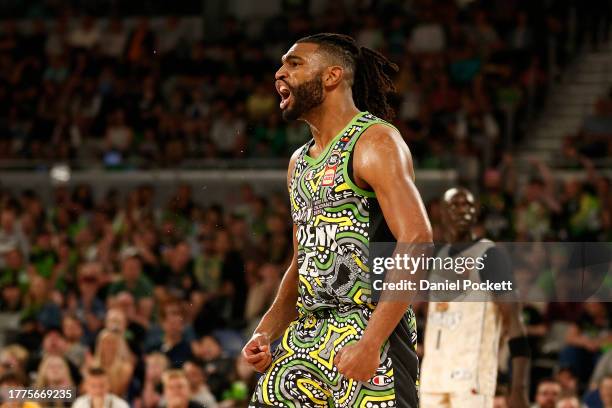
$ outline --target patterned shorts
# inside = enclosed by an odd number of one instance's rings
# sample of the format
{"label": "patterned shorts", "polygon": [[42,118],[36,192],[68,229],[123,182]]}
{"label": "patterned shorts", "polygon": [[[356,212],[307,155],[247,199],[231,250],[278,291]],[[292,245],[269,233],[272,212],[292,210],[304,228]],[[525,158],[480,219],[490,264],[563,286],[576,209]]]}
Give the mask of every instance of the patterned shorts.
{"label": "patterned shorts", "polygon": [[418,360],[412,343],[411,324],[414,320],[412,312],[406,314],[382,349],[380,359],[380,364],[375,376],[367,382],[360,382],[345,378],[339,374],[333,362],[336,353],[344,346],[358,341],[361,337],[371,314],[371,310],[358,308],[343,312],[333,309],[329,309],[304,315],[292,323],[283,335],[282,340],[273,353],[273,361],[269,368],[260,378],[250,403],[250,407],[283,407],[306,408],[333,407],[398,408],[416,408],[418,404],[418,393],[416,388],[418,373]]}

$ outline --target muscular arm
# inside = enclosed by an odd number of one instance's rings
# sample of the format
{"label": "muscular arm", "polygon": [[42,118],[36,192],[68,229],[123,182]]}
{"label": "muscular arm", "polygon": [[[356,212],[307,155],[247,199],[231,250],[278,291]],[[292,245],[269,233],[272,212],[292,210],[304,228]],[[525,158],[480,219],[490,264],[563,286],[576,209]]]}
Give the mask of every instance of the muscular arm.
{"label": "muscular arm", "polygon": [[[414,171],[410,151],[398,132],[384,125],[375,125],[364,134],[355,149],[354,166],[355,182],[365,184],[375,192],[385,219],[398,244],[423,244],[432,242],[432,232],[428,217],[419,193],[414,183]],[[410,303],[410,298],[405,301],[381,301],[378,305],[369,321],[363,337],[363,342],[379,349],[391,334],[405,313]]]}
{"label": "muscular arm", "polygon": [[[398,244],[427,244],[432,242],[431,227],[422,200],[414,184],[414,173],[410,151],[398,132],[385,125],[375,125],[366,131],[355,147],[354,158],[354,172],[355,183],[361,187],[374,190],[385,219]],[[379,302],[368,323],[362,339],[358,343],[345,347],[338,355],[336,361],[339,370],[343,375],[362,381],[367,381],[374,373],[377,367],[380,349],[406,312],[411,300],[408,296],[405,300],[384,301],[384,294],[383,299]],[[376,356],[375,359],[364,361],[364,356]]]}
{"label": "muscular arm", "polygon": [[[292,321],[297,318],[296,304],[298,297],[298,283],[299,277],[297,265],[297,250],[296,227],[294,224],[293,229],[293,256],[292,261],[285,274],[282,280],[277,294],[272,304],[268,310],[263,316],[252,337],[244,347],[242,353],[247,362],[252,365],[257,371],[264,372],[271,362],[270,342],[280,337]],[[296,151],[291,158],[287,178],[287,185],[289,186],[298,152]]]}
{"label": "muscular arm", "polygon": [[265,314],[256,329],[254,334],[264,334],[272,341],[280,337],[291,322],[297,318],[296,304],[298,295],[297,243],[295,237],[295,225],[293,229],[294,253],[292,261],[285,274],[282,280],[276,297],[273,303]]}

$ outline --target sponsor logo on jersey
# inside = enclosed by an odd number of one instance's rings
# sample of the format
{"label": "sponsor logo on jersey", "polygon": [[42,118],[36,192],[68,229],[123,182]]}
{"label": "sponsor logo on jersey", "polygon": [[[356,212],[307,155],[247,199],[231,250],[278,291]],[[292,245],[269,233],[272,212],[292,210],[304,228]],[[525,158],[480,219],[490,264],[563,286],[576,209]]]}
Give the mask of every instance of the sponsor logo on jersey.
{"label": "sponsor logo on jersey", "polygon": [[472,373],[470,370],[466,369],[454,369],[456,370],[452,370],[450,374],[450,378],[453,380],[468,380],[472,378]]}
{"label": "sponsor logo on jersey", "polygon": [[331,167],[333,168],[327,168],[324,173],[321,185],[324,186],[332,186],[333,184],[336,172],[336,167]]}
{"label": "sponsor logo on jersey", "polygon": [[372,384],[379,386],[384,386],[389,384],[393,381],[392,380],[389,376],[385,375],[375,375],[371,380]]}
{"label": "sponsor logo on jersey", "polygon": [[450,312],[446,311],[444,312],[436,312],[432,313],[428,320],[434,325],[440,327],[452,330],[456,328],[461,323],[462,319],[462,312]]}

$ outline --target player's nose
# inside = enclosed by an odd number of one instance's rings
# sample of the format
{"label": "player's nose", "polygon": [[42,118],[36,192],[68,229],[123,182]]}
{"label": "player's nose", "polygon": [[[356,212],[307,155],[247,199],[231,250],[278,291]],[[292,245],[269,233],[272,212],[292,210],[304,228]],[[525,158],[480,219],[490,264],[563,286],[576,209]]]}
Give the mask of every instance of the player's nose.
{"label": "player's nose", "polygon": [[276,72],[275,75],[275,80],[284,80],[287,76],[287,72],[283,64]]}

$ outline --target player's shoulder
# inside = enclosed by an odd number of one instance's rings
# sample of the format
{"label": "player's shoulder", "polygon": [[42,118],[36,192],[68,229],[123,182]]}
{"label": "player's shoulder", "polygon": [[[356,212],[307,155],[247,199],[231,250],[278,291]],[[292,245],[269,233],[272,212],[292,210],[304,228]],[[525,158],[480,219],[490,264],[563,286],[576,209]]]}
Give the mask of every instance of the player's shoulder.
{"label": "player's shoulder", "polygon": [[292,154],[290,158],[288,166],[287,179],[287,184],[289,185],[291,178],[296,166],[297,161],[304,152],[307,147],[311,142],[311,140],[310,140],[295,150]]}
{"label": "player's shoulder", "polygon": [[390,123],[377,117],[374,122],[368,126],[368,127],[360,138],[358,144],[366,144],[375,146],[384,145],[390,145],[403,146],[407,148],[407,146],[398,129]]}
{"label": "player's shoulder", "polygon": [[397,128],[384,121],[376,121],[365,130],[356,143],[354,149],[354,161],[357,168],[364,166],[368,168],[372,167],[373,171],[379,171],[385,169],[389,171],[394,168],[406,170],[410,171],[410,178],[414,179],[412,167],[412,156],[408,146]]}
{"label": "player's shoulder", "polygon": [[289,172],[292,172],[293,168],[294,168],[295,164],[299,158],[304,152],[307,147],[311,142],[311,140],[309,140],[309,141],[299,147],[291,154],[289,162]]}

